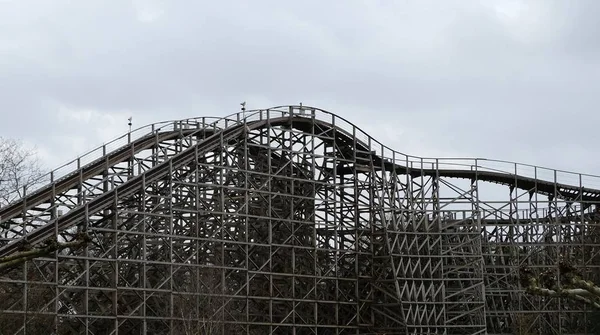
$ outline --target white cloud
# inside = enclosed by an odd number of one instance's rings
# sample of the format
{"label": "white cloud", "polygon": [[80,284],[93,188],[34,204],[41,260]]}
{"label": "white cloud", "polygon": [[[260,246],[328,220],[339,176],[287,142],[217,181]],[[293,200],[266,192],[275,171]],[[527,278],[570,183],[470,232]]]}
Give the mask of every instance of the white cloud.
{"label": "white cloud", "polygon": [[161,1],[153,0],[132,0],[132,3],[135,9],[137,18],[140,22],[149,23],[157,20],[161,18],[165,13],[163,6]]}
{"label": "white cloud", "polygon": [[[24,137],[51,153],[72,157],[127,131],[127,117],[134,117],[134,128],[152,122],[205,115],[222,116],[238,111],[240,102],[246,100],[250,109],[303,102],[344,116],[390,146],[408,154],[480,156],[552,165],[560,155],[562,168],[594,172],[600,168],[600,162],[588,154],[600,138],[594,127],[600,120],[596,111],[600,98],[596,92],[600,82],[597,17],[600,13],[600,1],[505,1],[483,2],[472,0],[380,2],[355,0],[343,3],[257,1],[252,3],[228,1],[214,2],[122,1],[49,2],[32,0],[0,3],[0,110],[0,132],[12,137]],[[78,147],[64,146],[63,137],[76,139]]]}

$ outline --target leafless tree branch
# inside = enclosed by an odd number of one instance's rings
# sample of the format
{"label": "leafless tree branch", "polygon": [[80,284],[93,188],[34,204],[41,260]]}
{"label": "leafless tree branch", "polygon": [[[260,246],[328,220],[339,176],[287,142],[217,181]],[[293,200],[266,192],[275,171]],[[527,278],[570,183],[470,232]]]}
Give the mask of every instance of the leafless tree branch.
{"label": "leafless tree branch", "polygon": [[26,191],[45,181],[45,176],[42,172],[42,168],[35,149],[26,147],[21,141],[10,139],[0,137],[0,207],[22,197]]}
{"label": "leafless tree branch", "polygon": [[73,242],[59,242],[55,240],[50,240],[43,246],[39,248],[34,248],[30,249],[26,248],[27,250],[11,255],[3,257],[0,257],[0,271],[4,270],[4,269],[13,267],[29,260],[49,254],[55,251],[59,251],[68,248],[77,248],[82,246],[91,241],[90,237],[85,234],[80,234]]}

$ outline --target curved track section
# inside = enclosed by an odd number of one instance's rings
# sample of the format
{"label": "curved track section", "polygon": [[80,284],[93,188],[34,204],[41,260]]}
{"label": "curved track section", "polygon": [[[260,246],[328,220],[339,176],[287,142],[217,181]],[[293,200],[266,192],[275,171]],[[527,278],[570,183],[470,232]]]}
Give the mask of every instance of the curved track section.
{"label": "curved track section", "polygon": [[553,269],[560,254],[569,258],[593,277],[600,267],[596,204],[600,199],[600,178],[517,164],[481,159],[427,159],[392,151],[340,117],[315,108],[284,106],[216,119],[188,119],[145,128],[149,132],[130,139],[112,151],[102,148],[102,156],[83,165],[78,160],[72,171],[27,196],[0,210],[0,255],[4,260],[56,243],[69,243],[86,234],[91,241],[83,246],[60,249],[3,269],[0,314],[3,334],[42,333],[134,334],[140,333],[299,334],[496,334],[532,333],[559,334],[592,332],[591,315],[580,306],[561,301],[547,301],[522,294],[514,275],[521,264]]}

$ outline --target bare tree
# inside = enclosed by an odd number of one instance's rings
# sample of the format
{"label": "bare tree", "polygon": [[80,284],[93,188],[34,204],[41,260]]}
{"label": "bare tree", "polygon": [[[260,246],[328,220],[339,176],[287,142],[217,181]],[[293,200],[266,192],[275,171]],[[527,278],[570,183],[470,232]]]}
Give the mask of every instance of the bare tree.
{"label": "bare tree", "polygon": [[[5,205],[24,196],[27,191],[46,181],[45,176],[42,172],[41,164],[37,156],[35,149],[26,147],[21,141],[0,137],[0,208]],[[41,247],[21,253],[0,258],[0,271],[13,267],[27,260],[38,257],[44,254],[69,247],[71,244],[66,244],[55,241]],[[0,226],[0,232],[6,228],[8,226]],[[85,242],[77,240],[76,243]]]}
{"label": "bare tree", "polygon": [[10,139],[0,137],[0,207],[17,199],[23,196],[26,191],[36,186],[44,181],[41,165],[35,149],[26,147],[21,141]]}

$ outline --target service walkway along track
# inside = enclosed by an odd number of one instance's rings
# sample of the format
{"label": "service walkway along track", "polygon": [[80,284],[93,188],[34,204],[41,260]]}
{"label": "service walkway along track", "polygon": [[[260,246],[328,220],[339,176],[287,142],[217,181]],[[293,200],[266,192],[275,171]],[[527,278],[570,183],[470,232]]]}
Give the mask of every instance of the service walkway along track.
{"label": "service walkway along track", "polygon": [[[50,201],[53,195],[76,187],[80,181],[103,172],[107,167],[130,159],[135,153],[155,146],[162,141],[189,136],[204,136],[204,140],[145,172],[134,177],[116,188],[89,200],[86,204],[74,209],[55,219],[45,226],[31,232],[26,237],[29,244],[34,245],[53,235],[55,225],[61,230],[84,221],[86,216],[110,208],[114,198],[129,195],[142,185],[142,181],[151,182],[165,176],[170,170],[190,163],[196,151],[200,155],[226,143],[228,139],[243,135],[247,131],[267,126],[285,125],[309,133],[312,126],[319,127],[322,132],[335,131],[335,141],[343,145],[356,141],[347,132],[323,121],[293,115],[288,117],[282,117],[239,124],[235,126],[212,133],[212,129],[208,127],[201,129],[190,129],[149,135],[141,138],[95,161],[14,203],[0,210],[1,223],[7,222],[28,209]],[[368,155],[372,156],[373,164],[387,171],[395,170],[396,174],[407,174],[413,177],[423,176],[456,178],[485,181],[514,187],[528,191],[534,190],[538,193],[552,196],[556,194],[558,198],[570,201],[583,201],[588,203],[600,201],[600,190],[555,183],[507,173],[473,170],[412,168],[391,162],[370,152],[367,145],[356,140],[357,148],[366,159]],[[0,257],[7,256],[18,249],[20,240],[16,240],[0,249]],[[337,174],[350,173],[352,166],[341,166],[337,168]]]}
{"label": "service walkway along track", "polygon": [[[64,215],[35,216],[65,195],[49,194],[46,199],[26,197],[11,221],[36,219],[26,236],[34,249],[55,239],[71,241],[76,230],[87,231],[94,242],[35,259],[2,276],[6,294],[3,323],[17,325],[6,333],[32,332],[33,326],[62,333],[70,326],[75,333],[137,333],[160,326],[161,332],[178,332],[172,327],[181,321],[176,306],[182,306],[194,313],[194,299],[179,300],[192,291],[207,299],[219,296],[218,310],[230,305],[232,313],[218,318],[230,333],[261,334],[278,332],[349,333],[413,333],[484,334],[512,334],[511,321],[526,311],[545,317],[544,330],[551,324],[564,330],[553,333],[590,333],[580,325],[566,326],[560,311],[518,305],[528,299],[509,278],[520,266],[513,252],[544,248],[544,257],[530,258],[539,269],[555,267],[554,255],[565,248],[587,256],[598,243],[587,233],[594,222],[580,212],[579,222],[571,220],[575,206],[594,205],[600,191],[588,188],[599,180],[579,175],[579,187],[555,182],[574,179],[554,171],[554,179],[543,171],[510,164],[493,170],[493,161],[423,158],[396,153],[333,114],[301,113],[296,106],[241,121],[204,133],[155,161],[155,149],[143,151],[134,157],[130,146],[118,150],[122,155],[108,173],[115,172],[121,180],[104,188],[106,165],[87,175],[79,168],[75,185],[62,184],[69,197],[94,183],[94,195],[65,206]],[[205,288],[189,286],[199,277],[191,273],[204,269],[222,279]],[[21,256],[18,233],[0,253],[0,255]],[[539,239],[547,234],[578,235],[566,242]],[[565,211],[546,216],[542,206],[566,204]],[[174,140],[157,140],[147,148],[167,147]],[[531,327],[539,327],[543,321],[529,320]],[[132,164],[143,165],[141,170],[126,169]],[[310,173],[299,174],[294,162]],[[577,307],[560,302],[570,313]],[[577,311],[579,320],[583,320],[585,311]],[[203,315],[217,315],[212,309]]]}
{"label": "service walkway along track", "polygon": [[[84,205],[77,208],[56,219],[50,224],[33,231],[26,236],[27,240],[30,245],[34,245],[50,237],[54,234],[55,225],[59,231],[77,224],[85,220],[90,213],[96,213],[109,208],[118,196],[127,196],[133,193],[142,185],[142,181],[149,183],[163,177],[173,169],[190,163],[195,157],[196,150],[203,151],[213,150],[224,142],[241,134],[246,131],[243,125],[227,129],[207,137],[205,141],[202,142],[201,146],[189,148],[165,162],[133,178],[127,182],[93,199]],[[0,258],[10,254],[18,249],[20,244],[17,240],[0,249]]]}

